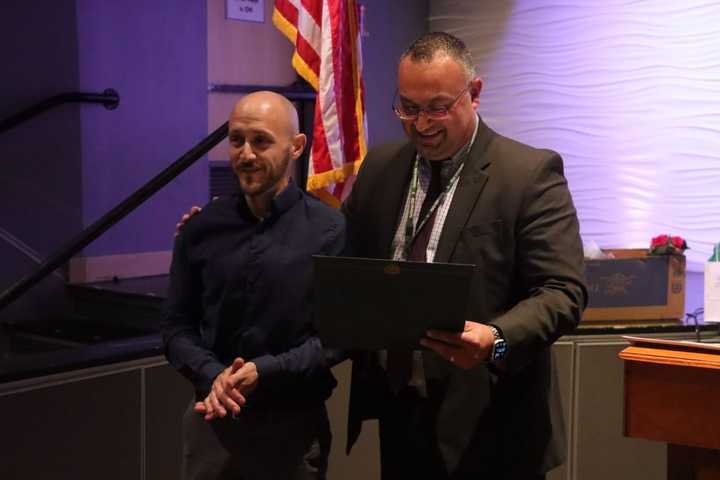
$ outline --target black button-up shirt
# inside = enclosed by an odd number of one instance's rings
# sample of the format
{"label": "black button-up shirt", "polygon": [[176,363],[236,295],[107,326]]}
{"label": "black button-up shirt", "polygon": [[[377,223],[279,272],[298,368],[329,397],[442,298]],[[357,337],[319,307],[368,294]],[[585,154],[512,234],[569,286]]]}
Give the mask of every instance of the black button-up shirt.
{"label": "black button-up shirt", "polygon": [[166,308],[163,335],[167,358],[172,365],[192,381],[199,398],[207,395],[216,376],[237,357],[256,363],[259,377],[258,388],[248,396],[247,407],[265,408],[284,405],[289,406],[322,402],[329,396],[336,383],[329,369],[335,358],[325,351],[313,332],[312,317],[312,254],[338,255],[345,244],[345,220],[341,213],[302,191],[292,181],[272,202],[270,215],[262,220],[253,216],[242,194],[216,199],[188,221],[176,239],[171,270],[171,282]]}

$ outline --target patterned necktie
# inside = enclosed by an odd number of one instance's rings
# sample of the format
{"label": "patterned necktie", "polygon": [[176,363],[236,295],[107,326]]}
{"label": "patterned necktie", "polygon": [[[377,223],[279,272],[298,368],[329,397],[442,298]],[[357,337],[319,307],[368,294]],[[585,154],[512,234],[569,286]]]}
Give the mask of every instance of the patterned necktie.
{"label": "patterned necktie", "polygon": [[[393,391],[397,392],[407,385],[412,374],[413,349],[389,349],[387,358],[388,372],[388,380]],[[444,161],[430,161],[431,171],[430,183],[417,220],[416,224],[422,220],[442,191],[442,185],[441,172]],[[436,208],[415,237],[407,260],[425,262],[427,246],[430,238],[437,210]]]}
{"label": "patterned necktie", "polygon": [[[432,205],[439,196],[442,190],[442,184],[441,171],[445,161],[430,161],[431,171],[431,176],[429,186],[416,223],[422,221]],[[426,260],[426,252],[436,215],[437,207],[413,240],[410,253],[407,260],[425,262]]]}

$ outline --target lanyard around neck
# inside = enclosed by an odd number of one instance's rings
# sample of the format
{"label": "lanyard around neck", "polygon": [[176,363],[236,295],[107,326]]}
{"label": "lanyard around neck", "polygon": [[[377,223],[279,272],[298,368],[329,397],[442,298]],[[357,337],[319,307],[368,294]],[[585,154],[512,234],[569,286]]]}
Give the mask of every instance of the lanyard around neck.
{"label": "lanyard around neck", "polygon": [[420,158],[418,154],[415,159],[411,180],[407,213],[405,227],[403,249],[403,255],[404,259],[408,259],[412,244],[418,234],[432,216],[435,211],[444,201],[447,194],[457,181],[464,166],[464,160],[459,164],[450,180],[446,185],[430,207],[422,219],[418,218],[417,227],[414,221],[414,215],[416,204],[417,193],[419,185],[419,178]]}

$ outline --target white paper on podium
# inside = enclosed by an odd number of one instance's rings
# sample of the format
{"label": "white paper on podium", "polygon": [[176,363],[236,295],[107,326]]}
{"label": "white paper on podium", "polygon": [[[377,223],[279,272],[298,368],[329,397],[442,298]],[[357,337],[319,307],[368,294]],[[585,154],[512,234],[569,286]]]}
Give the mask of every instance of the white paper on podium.
{"label": "white paper on podium", "polygon": [[622,338],[628,341],[632,345],[636,346],[659,345],[673,347],[691,347],[697,349],[714,352],[720,351],[720,344],[716,343],[691,341],[692,340],[679,340],[659,338],[640,337],[632,336],[622,336]]}
{"label": "white paper on podium", "polygon": [[711,322],[720,323],[720,262],[707,262],[705,265],[704,290],[704,322]]}

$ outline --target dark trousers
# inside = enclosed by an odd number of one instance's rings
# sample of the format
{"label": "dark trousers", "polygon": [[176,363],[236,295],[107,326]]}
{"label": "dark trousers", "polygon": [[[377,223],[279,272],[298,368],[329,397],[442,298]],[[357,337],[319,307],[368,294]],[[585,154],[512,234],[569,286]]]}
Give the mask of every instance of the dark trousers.
{"label": "dark trousers", "polygon": [[227,417],[206,422],[202,416],[192,411],[194,399],[185,413],[183,420],[184,449],[183,454],[183,480],[229,479],[236,480],[270,480],[280,479],[303,480],[325,480],[331,440],[330,428],[325,406],[293,411],[267,412],[244,410],[235,419]]}
{"label": "dark trousers", "polygon": [[434,393],[432,386],[428,384],[428,398],[421,398],[413,387],[405,388],[396,395],[390,394],[383,408],[383,414],[379,421],[379,427],[382,480],[414,479],[443,480],[545,480],[545,474],[509,474],[499,465],[497,453],[493,451],[493,444],[484,445],[480,442],[473,443],[454,472],[449,474],[438,446],[435,431],[435,425],[442,397]]}

